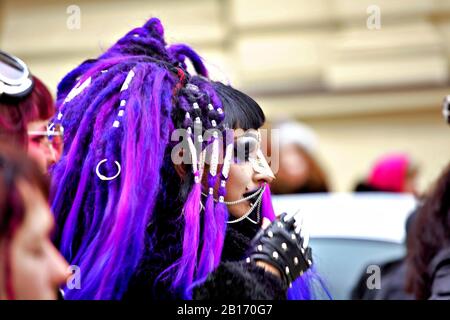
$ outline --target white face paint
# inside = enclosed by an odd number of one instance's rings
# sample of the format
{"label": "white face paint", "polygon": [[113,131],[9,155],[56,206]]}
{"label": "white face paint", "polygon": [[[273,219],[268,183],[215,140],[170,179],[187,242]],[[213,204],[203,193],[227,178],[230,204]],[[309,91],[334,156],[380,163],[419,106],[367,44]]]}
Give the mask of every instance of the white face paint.
{"label": "white face paint", "polygon": [[251,131],[248,132],[242,136],[237,138],[235,144],[235,159],[236,163],[242,163],[249,162],[252,166],[253,170],[257,173],[263,174],[268,176],[274,180],[275,177],[261,149],[261,139],[259,129],[257,132]]}
{"label": "white face paint", "polygon": [[[264,185],[272,182],[273,178],[273,173],[264,157],[263,153],[261,149],[260,136],[258,131],[254,129],[244,131],[241,129],[235,129],[235,140],[232,145],[234,148],[234,158],[229,169],[229,177],[227,183],[225,201],[227,204],[229,213],[235,218],[240,218],[246,215],[257,203],[260,195],[258,192]],[[230,220],[234,220],[232,217]]]}
{"label": "white face paint", "polygon": [[250,158],[249,160],[252,164],[254,170],[259,173],[262,174],[266,175],[274,179],[275,179],[275,177],[267,161],[260,148],[259,148],[257,152],[257,154],[256,158]]}

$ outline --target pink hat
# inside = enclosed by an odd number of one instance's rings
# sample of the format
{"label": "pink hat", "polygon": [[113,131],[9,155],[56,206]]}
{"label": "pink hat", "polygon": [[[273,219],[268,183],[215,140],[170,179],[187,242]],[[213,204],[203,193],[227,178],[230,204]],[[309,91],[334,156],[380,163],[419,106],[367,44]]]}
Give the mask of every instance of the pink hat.
{"label": "pink hat", "polygon": [[391,154],[385,156],[378,160],[372,170],[368,180],[368,184],[374,187],[383,191],[392,192],[404,192],[404,186],[407,175],[410,158],[405,154]]}

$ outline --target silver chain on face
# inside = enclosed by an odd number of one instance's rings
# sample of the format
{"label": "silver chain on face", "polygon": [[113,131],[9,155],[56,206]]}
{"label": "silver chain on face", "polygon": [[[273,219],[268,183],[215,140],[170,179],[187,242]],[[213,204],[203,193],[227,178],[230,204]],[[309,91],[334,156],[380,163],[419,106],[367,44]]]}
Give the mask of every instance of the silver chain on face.
{"label": "silver chain on face", "polygon": [[[234,220],[226,222],[229,224],[236,223],[241,221],[245,219],[249,220],[251,223],[255,224],[259,224],[261,219],[260,217],[260,213],[262,198],[265,189],[265,185],[253,195],[252,196],[258,195],[258,197],[256,201],[244,215]],[[249,216],[256,206],[257,208],[257,221],[252,220]]]}
{"label": "silver chain on face", "polygon": [[[258,196],[262,194],[265,188],[265,186],[262,186],[264,187],[259,188],[256,192],[248,196],[238,200],[234,201],[224,201],[223,203],[227,205],[235,205],[249,200]],[[202,192],[202,195],[207,196],[208,196],[206,193]],[[213,201],[217,203],[219,201],[216,199]]]}
{"label": "silver chain on face", "polygon": [[[258,197],[256,201],[244,215],[236,219],[231,221],[227,221],[228,224],[235,223],[239,222],[245,219],[249,220],[251,223],[255,224],[259,224],[261,219],[260,216],[262,197],[264,193],[265,188],[265,184],[264,186],[260,188],[254,193],[253,194],[241,199],[234,201],[230,201],[228,202],[224,201],[224,204],[229,205],[233,205],[247,201],[253,198]],[[257,208],[257,222],[248,217],[255,208],[256,206]],[[204,206],[201,202],[201,206],[202,210],[204,210]],[[203,196],[207,196],[208,195],[202,192]],[[215,202],[218,202],[218,199],[214,199]]]}

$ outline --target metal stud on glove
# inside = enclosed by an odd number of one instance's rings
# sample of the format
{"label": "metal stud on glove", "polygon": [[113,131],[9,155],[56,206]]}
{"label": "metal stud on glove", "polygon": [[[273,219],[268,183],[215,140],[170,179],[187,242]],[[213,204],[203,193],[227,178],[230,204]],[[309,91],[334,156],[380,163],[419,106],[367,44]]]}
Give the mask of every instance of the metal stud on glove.
{"label": "metal stud on glove", "polygon": [[293,216],[289,216],[284,212],[277,220],[273,221],[269,227],[259,232],[251,242],[251,248],[248,254],[247,263],[262,261],[271,264],[279,270],[283,280],[288,286],[312,266],[312,250],[308,246],[309,238],[302,229],[302,222],[296,222]]}

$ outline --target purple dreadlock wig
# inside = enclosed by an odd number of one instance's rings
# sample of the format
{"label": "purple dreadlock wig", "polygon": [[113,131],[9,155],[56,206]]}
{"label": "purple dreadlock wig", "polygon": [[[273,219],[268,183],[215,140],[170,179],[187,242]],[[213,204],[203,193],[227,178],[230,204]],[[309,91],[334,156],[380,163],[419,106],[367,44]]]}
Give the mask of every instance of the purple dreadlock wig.
{"label": "purple dreadlock wig", "polygon": [[[52,206],[57,223],[55,240],[64,256],[71,264],[79,266],[83,273],[83,287],[79,290],[66,290],[66,299],[120,299],[126,290],[131,277],[143,255],[146,228],[152,217],[156,201],[165,190],[161,187],[167,150],[173,147],[170,137],[174,129],[186,129],[188,138],[201,151],[218,137],[202,141],[203,131],[196,135],[196,126],[224,132],[223,121],[225,117],[220,100],[207,77],[207,71],[200,57],[186,45],[166,46],[162,24],[153,17],[142,27],[131,31],[97,59],[86,60],[59,83],[57,98],[58,113],[54,121],[65,127],[64,150],[61,160],[53,169]],[[227,212],[223,204],[211,204],[213,195],[208,195],[206,212],[201,217],[201,172],[197,165],[192,164],[194,180],[185,179],[189,189],[182,208],[183,242],[180,258],[168,269],[173,289],[183,293],[196,281],[203,278],[218,265],[224,240]],[[194,66],[198,76],[190,76],[184,69],[186,57]],[[221,174],[208,176],[209,186],[214,186]],[[192,158],[199,152],[190,149]],[[212,228],[202,228],[202,223]]]}
{"label": "purple dreadlock wig", "polygon": [[[228,173],[221,167],[210,164],[205,170],[206,150],[212,149],[210,159],[220,149],[227,159],[233,138],[228,136],[233,129],[258,129],[265,121],[263,112],[252,99],[228,86],[210,81],[205,67],[199,55],[186,45],[166,46],[163,28],[158,19],[152,18],[142,27],[133,29],[97,59],[87,60],[64,77],[58,86],[57,103],[58,111],[54,121],[65,128],[64,149],[61,161],[53,167],[52,207],[57,224],[55,242],[69,263],[80,267],[83,279],[81,289],[65,291],[65,299],[121,299],[126,292],[131,279],[144,255],[152,255],[159,239],[150,237],[148,244],[147,228],[169,209],[177,213],[176,227],[181,243],[174,260],[170,261],[158,278],[169,283],[171,291],[184,298],[191,298],[191,288],[202,281],[220,264],[229,212],[224,201]],[[176,129],[184,129],[185,149],[191,160],[184,178],[172,181],[174,167],[170,155],[176,144],[171,138]],[[186,59],[190,60],[197,75],[186,72]],[[214,201],[214,188],[218,185],[218,202]],[[211,130],[216,133],[204,139],[204,133]],[[202,188],[206,187],[206,198],[202,200]],[[273,219],[274,213],[267,212],[262,214]],[[220,145],[219,140],[228,142]]]}

